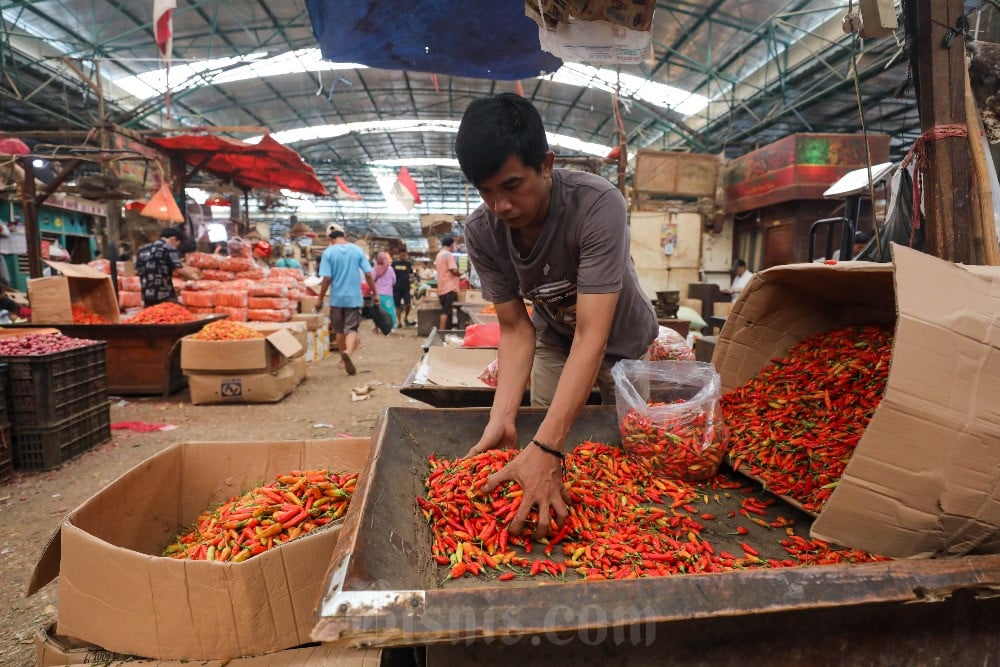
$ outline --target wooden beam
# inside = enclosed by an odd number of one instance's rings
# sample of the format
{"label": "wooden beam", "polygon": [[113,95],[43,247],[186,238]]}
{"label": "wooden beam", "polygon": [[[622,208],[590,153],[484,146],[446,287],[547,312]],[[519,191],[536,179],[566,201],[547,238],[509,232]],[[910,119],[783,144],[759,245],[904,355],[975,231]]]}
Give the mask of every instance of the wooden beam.
{"label": "wooden beam", "polygon": [[41,245],[41,240],[38,221],[38,209],[36,203],[36,193],[33,160],[30,156],[19,160],[21,166],[24,171],[24,180],[22,186],[22,206],[23,210],[30,278],[42,278]]}
{"label": "wooden beam", "polygon": [[42,206],[47,199],[71,176],[82,163],[82,160],[71,160],[60,172],[46,187],[43,192],[35,197],[35,205],[38,207]]}
{"label": "wooden beam", "polygon": [[941,133],[943,126],[966,125],[964,88],[965,66],[965,36],[949,30],[958,25],[963,12],[963,0],[908,0],[915,31],[911,64],[914,75],[921,128],[926,137],[926,166],[922,171],[925,220],[925,252],[949,261],[968,263],[970,256],[971,215],[970,206],[970,158],[968,140],[964,135],[935,138],[933,133]]}

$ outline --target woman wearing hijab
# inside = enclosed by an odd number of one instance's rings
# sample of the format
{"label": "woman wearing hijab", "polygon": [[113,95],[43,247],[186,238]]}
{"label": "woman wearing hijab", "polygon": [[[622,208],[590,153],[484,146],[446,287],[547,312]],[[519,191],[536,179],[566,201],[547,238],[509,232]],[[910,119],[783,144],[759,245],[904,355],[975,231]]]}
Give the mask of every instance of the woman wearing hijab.
{"label": "woman wearing hijab", "polygon": [[393,260],[388,252],[380,252],[377,256],[373,271],[379,304],[384,311],[390,315],[395,329],[396,317],[394,295],[394,286],[396,279],[396,275],[391,265]]}

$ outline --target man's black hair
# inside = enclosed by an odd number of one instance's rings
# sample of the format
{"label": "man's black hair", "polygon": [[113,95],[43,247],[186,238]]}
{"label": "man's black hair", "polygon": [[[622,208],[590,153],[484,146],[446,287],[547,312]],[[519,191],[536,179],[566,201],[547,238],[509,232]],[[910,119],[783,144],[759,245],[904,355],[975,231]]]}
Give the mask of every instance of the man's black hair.
{"label": "man's black hair", "polygon": [[441,239],[441,245],[445,247],[449,247],[453,245],[454,244],[454,240],[451,236],[446,236]]}
{"label": "man's black hair", "polygon": [[476,187],[499,170],[512,155],[518,156],[525,165],[539,172],[549,149],[541,116],[535,107],[526,99],[514,93],[503,93],[489,97],[475,100],[465,109],[455,141],[455,151],[463,173],[469,182]]}
{"label": "man's black hair", "polygon": [[160,238],[175,238],[183,240],[184,239],[184,235],[181,231],[174,227],[169,227],[169,226],[162,229],[160,233]]}
{"label": "man's black hair", "polygon": [[732,267],[734,270],[741,267],[746,268],[747,265],[744,259],[736,259],[733,263]]}

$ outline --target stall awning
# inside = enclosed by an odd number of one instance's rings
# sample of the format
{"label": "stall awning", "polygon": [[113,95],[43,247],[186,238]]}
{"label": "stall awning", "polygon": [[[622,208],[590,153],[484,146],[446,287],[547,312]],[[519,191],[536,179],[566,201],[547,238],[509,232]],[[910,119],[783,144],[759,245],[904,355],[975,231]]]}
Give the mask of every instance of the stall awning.
{"label": "stall awning", "polygon": [[281,144],[269,136],[264,136],[259,143],[253,144],[225,137],[198,134],[155,138],[150,138],[149,142],[169,154],[180,154],[188,165],[197,166],[217,177],[244,188],[273,190],[288,189],[293,191],[321,196],[329,194],[311,166],[306,163],[297,152]]}

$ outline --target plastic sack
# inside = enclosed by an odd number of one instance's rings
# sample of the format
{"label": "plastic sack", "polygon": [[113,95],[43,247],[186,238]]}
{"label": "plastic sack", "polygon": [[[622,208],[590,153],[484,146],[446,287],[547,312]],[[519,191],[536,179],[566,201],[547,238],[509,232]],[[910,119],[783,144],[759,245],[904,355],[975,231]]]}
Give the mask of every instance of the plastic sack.
{"label": "plastic sack", "polygon": [[695,355],[693,351],[687,344],[686,339],[676,331],[668,327],[660,326],[658,336],[650,345],[648,351],[650,361],[695,361]]}
{"label": "plastic sack", "polygon": [[384,309],[378,306],[376,301],[369,309],[369,314],[373,322],[383,335],[388,335],[393,330],[394,324],[393,317]]}
{"label": "plastic sack", "polygon": [[498,377],[498,360],[494,359],[487,366],[477,377],[481,381],[488,386],[495,388],[497,387]]}
{"label": "plastic sack", "polygon": [[716,475],[728,445],[724,421],[720,405],[721,383],[719,375],[711,364],[694,361],[664,361],[656,362],[621,360],[611,369],[616,389],[616,407],[623,447],[627,452],[652,459],[653,465],[670,477],[690,481],[701,481]]}
{"label": "plastic sack", "polygon": [[500,327],[498,323],[489,323],[485,324],[470,324],[465,330],[462,347],[474,347],[487,348],[498,347],[500,336]]}

